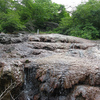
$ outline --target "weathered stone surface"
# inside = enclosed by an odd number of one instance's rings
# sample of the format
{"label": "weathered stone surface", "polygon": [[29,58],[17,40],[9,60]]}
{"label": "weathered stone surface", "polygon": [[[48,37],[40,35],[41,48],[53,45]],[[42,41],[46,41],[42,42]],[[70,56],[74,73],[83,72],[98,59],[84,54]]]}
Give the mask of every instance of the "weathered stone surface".
{"label": "weathered stone surface", "polygon": [[42,35],[35,35],[35,37],[32,35],[29,36],[29,41],[33,41],[46,42],[57,42],[70,43],[87,43],[88,42],[89,43],[91,41],[84,39],[71,36],[62,35],[58,34],[44,34]]}
{"label": "weathered stone surface", "polygon": [[85,86],[76,86],[70,98],[70,100],[100,100],[100,88],[96,87],[88,86],[83,85]]}
{"label": "weathered stone surface", "polygon": [[[16,87],[20,89],[22,87],[23,83],[23,72],[22,63],[21,62],[16,60],[17,61],[10,61],[12,60],[9,61],[2,59],[1,65],[3,66],[0,68],[0,100],[10,100],[11,96],[11,90],[15,89]],[[17,94],[14,90],[12,93],[12,94],[16,93]],[[15,90],[18,91],[18,90],[19,89]],[[1,69],[2,67],[2,71]]]}
{"label": "weathered stone surface", "polygon": [[54,92],[54,89],[62,87],[62,88],[66,89],[71,88],[75,85],[80,83],[89,85],[98,86],[100,83],[99,78],[100,80],[100,69],[98,65],[100,64],[98,63],[96,63],[90,60],[85,58],[86,59],[78,57],[76,58],[77,57],[72,57],[61,54],[54,55],[49,57],[42,58],[34,61],[36,62],[39,67],[39,70],[38,68],[36,78],[38,78],[38,80],[42,82],[41,89],[41,91],[51,92],[53,92],[49,90],[53,90]]}
{"label": "weathered stone surface", "polygon": [[100,47],[98,43],[99,42],[91,41],[71,36],[67,36],[58,34],[47,34],[39,35],[27,34],[29,35],[23,34],[18,34],[13,35],[5,34],[1,34],[0,37],[0,95],[8,88],[11,83],[16,82],[16,86],[12,89],[11,89],[9,93],[4,95],[2,99],[7,100],[7,97],[12,98],[12,96],[18,100],[100,100],[100,61],[99,63],[100,57]]}
{"label": "weathered stone surface", "polygon": [[16,35],[10,34],[0,34],[0,43],[5,44],[18,43],[24,42],[28,40],[28,39],[27,35],[19,34],[14,34]]}

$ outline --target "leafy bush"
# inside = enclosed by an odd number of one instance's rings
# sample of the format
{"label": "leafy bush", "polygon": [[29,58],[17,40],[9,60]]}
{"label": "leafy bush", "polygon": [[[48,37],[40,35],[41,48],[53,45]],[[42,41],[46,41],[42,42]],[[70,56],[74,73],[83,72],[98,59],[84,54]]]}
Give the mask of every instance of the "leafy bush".
{"label": "leafy bush", "polygon": [[0,32],[2,32],[2,28],[0,24]]}
{"label": "leafy bush", "polygon": [[72,26],[73,25],[73,21],[71,17],[69,16],[62,18],[60,22],[59,27],[58,26],[57,30],[59,33],[68,35],[69,31],[69,30]]}
{"label": "leafy bush", "polygon": [[69,35],[71,35],[84,38],[87,39],[97,39],[97,38],[99,35],[99,31],[94,27],[92,26],[94,25],[88,24],[84,25],[85,26],[81,25],[77,25],[76,27],[70,29],[69,31],[70,31]]}
{"label": "leafy bush", "polygon": [[18,14],[13,12],[9,12],[11,13],[5,14],[2,16],[1,25],[0,24],[1,28],[0,27],[1,31],[6,32],[10,32],[22,30],[24,28],[25,28],[24,24],[23,26],[20,20],[20,18]]}

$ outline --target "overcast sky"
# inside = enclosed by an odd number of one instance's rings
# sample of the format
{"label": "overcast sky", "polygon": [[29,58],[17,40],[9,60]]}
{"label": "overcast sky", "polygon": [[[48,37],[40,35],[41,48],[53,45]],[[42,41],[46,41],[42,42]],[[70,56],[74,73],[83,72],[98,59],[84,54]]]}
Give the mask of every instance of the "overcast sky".
{"label": "overcast sky", "polygon": [[[80,4],[82,3],[80,2],[87,2],[89,0],[53,0],[51,1],[56,3],[65,5],[66,9],[69,11],[71,11],[75,9],[75,5],[76,6]],[[17,1],[21,1],[23,0],[19,0]]]}
{"label": "overcast sky", "polygon": [[[72,11],[72,7],[74,10],[74,7],[80,4],[82,3],[80,2],[85,2],[89,0],[53,0],[51,1],[56,3],[65,5],[66,9],[70,11],[71,9]],[[70,6],[71,6],[71,7],[70,8]]]}

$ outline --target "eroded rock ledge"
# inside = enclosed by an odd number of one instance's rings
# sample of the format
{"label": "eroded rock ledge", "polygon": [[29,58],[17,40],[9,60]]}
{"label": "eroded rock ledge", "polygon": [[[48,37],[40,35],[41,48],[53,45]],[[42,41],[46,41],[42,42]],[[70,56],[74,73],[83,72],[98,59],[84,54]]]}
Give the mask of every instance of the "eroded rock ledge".
{"label": "eroded rock ledge", "polygon": [[9,100],[15,98],[15,100],[100,100],[100,61],[99,63],[100,57],[100,47],[98,43],[95,43],[91,41],[75,37],[57,34],[42,34],[44,35],[20,34],[13,35],[5,34],[0,34],[0,99],[3,100]]}

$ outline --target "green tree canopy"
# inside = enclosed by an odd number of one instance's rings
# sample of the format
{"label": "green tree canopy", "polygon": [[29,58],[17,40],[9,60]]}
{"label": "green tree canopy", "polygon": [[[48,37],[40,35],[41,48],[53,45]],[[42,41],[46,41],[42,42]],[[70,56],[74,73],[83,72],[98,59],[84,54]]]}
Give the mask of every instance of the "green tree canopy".
{"label": "green tree canopy", "polygon": [[[67,14],[65,7],[63,5],[55,4],[57,3],[52,3],[51,0],[33,0],[35,1],[29,0],[23,0],[22,3],[24,5],[23,8],[24,8],[21,13],[21,16],[23,17],[21,17],[23,21],[28,23],[28,25],[29,25],[31,21],[31,26],[35,27],[37,30],[37,28],[44,29],[48,26],[44,25],[48,22],[52,22],[57,23],[59,24],[60,20],[62,19],[60,18],[67,16],[68,12]],[[26,18],[26,22],[25,20]]]}
{"label": "green tree canopy", "polygon": [[89,0],[89,1],[84,4],[85,3],[81,3],[81,4],[77,6],[75,11],[73,11],[72,16],[68,18],[63,18],[61,22],[60,23],[59,29],[61,29],[61,33],[72,35],[81,37],[91,39],[95,39],[100,37],[100,20],[99,22],[100,18],[100,0]]}
{"label": "green tree canopy", "polygon": [[[51,29],[53,28],[50,28],[53,25],[59,25],[59,23],[63,17],[69,16],[68,15],[68,13],[67,13],[65,8],[64,5],[56,4],[57,3],[52,3],[52,1],[50,0],[22,0],[19,4],[19,1],[17,0],[0,0],[0,16],[1,14],[0,23],[1,21],[0,26],[0,31],[10,32],[14,31],[18,31],[24,29],[31,31],[33,31],[39,29],[44,30]],[[51,26],[49,24],[49,26],[47,25],[48,23],[51,24]],[[10,29],[12,30],[9,30]]]}

